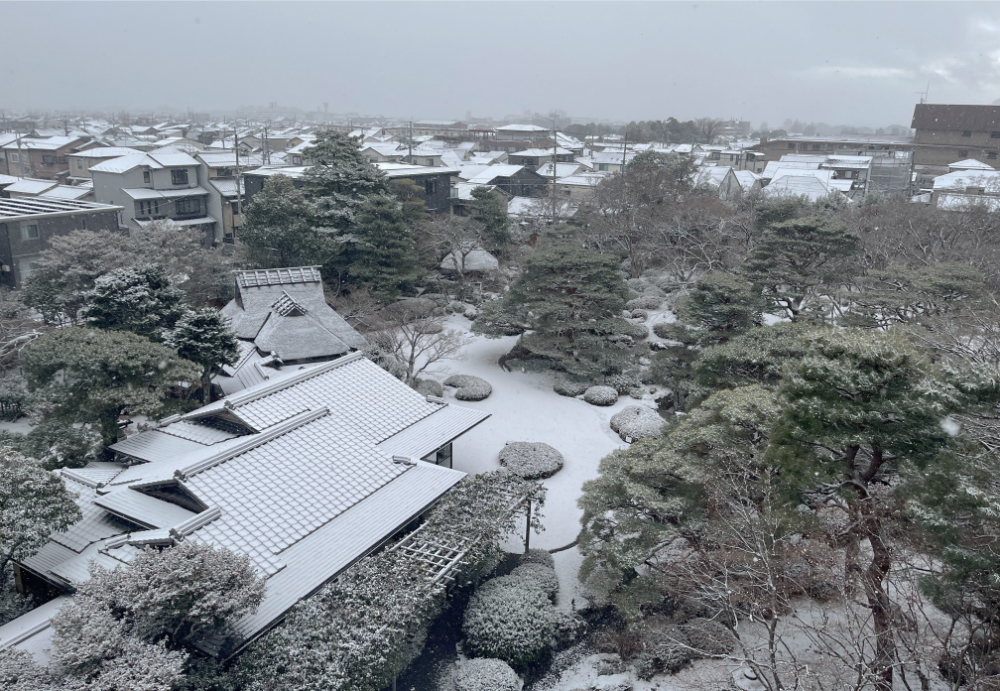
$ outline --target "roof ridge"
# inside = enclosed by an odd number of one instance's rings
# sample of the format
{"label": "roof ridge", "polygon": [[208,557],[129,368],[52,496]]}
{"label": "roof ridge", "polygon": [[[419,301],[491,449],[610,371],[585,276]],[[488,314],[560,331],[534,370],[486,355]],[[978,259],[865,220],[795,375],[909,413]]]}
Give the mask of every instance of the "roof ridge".
{"label": "roof ridge", "polygon": [[329,408],[324,407],[313,411],[307,410],[293,416],[268,428],[264,431],[254,435],[249,435],[247,440],[174,471],[174,477],[181,481],[186,480],[192,476],[209,469],[236,456],[246,452],[296,428],[329,414]]}
{"label": "roof ridge", "polygon": [[[237,393],[223,400],[224,408],[232,409],[289,387],[342,366],[363,358],[363,353],[357,351],[315,367],[298,372],[258,388],[251,388]],[[193,416],[198,412],[197,410],[185,417]]]}

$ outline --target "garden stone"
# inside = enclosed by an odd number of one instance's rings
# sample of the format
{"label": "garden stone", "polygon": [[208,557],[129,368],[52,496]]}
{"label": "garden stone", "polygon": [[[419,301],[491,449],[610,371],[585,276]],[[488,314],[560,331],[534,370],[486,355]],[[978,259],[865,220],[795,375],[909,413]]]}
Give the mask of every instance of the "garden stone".
{"label": "garden stone", "polygon": [[541,479],[551,477],[563,467],[564,461],[562,454],[552,447],[543,443],[521,442],[509,442],[499,454],[501,465],[507,468],[514,474],[526,479]]}
{"label": "garden stone", "polygon": [[629,443],[638,439],[646,437],[658,437],[662,435],[661,429],[665,422],[657,412],[644,406],[630,405],[611,417],[610,427],[618,433],[621,439]]}
{"label": "garden stone", "polygon": [[453,375],[444,380],[444,386],[453,387],[457,388],[455,395],[456,399],[467,401],[478,401],[483,400],[491,394],[492,388],[490,384],[483,379],[469,375]]}
{"label": "garden stone", "polygon": [[592,405],[601,406],[610,406],[617,402],[618,396],[616,389],[610,386],[592,386],[585,391],[584,396],[584,400]]}

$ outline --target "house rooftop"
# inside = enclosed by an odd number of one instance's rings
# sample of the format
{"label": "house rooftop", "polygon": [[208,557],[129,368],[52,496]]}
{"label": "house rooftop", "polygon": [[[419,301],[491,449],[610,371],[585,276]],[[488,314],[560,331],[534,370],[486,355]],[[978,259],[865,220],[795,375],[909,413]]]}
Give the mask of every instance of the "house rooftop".
{"label": "house rooftop", "polygon": [[122,210],[122,207],[77,200],[49,198],[45,197],[22,197],[10,199],[0,198],[0,222],[47,216],[54,216]]}

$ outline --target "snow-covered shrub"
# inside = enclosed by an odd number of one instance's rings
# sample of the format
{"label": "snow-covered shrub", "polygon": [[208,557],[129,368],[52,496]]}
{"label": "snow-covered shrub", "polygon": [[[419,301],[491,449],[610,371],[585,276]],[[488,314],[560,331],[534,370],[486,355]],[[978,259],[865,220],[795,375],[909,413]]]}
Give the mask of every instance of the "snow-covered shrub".
{"label": "snow-covered shrub", "polygon": [[640,297],[629,300],[626,304],[626,308],[630,310],[634,309],[655,310],[659,308],[662,303],[662,299],[655,296],[645,295]]}
{"label": "snow-covered shrub", "polygon": [[455,691],[518,691],[521,685],[519,677],[509,665],[499,659],[485,658],[476,658],[459,663],[455,678]]}
{"label": "snow-covered shrub", "polygon": [[415,381],[413,388],[422,395],[426,396],[443,397],[443,387],[441,383],[435,380],[418,378]]}
{"label": "snow-covered shrub", "polygon": [[25,379],[13,373],[8,373],[0,378],[0,420],[16,420],[24,414],[28,405],[29,395]]}
{"label": "snow-covered shrub", "polygon": [[48,470],[67,467],[78,468],[85,466],[88,462],[100,460],[104,447],[102,436],[95,426],[90,424],[75,425],[64,421],[48,420],[35,427],[24,437],[19,446],[22,453],[37,460]]}
{"label": "snow-covered shrub", "polygon": [[587,625],[584,619],[575,612],[554,610],[552,617],[552,626],[553,646],[557,649],[568,647],[575,642],[585,633]]}
{"label": "snow-covered shrub", "polygon": [[663,322],[658,322],[653,327],[653,333],[657,336],[661,338],[673,340],[676,328],[674,324]]}
{"label": "snow-covered shrub", "polygon": [[584,400],[592,405],[603,406],[610,406],[617,402],[618,397],[618,393],[614,387],[600,385],[589,387],[584,393]]}
{"label": "snow-covered shrub", "polygon": [[439,322],[431,320],[426,320],[417,323],[414,328],[417,333],[430,335],[442,333],[444,330],[444,326]]}
{"label": "snow-covered shrub", "polygon": [[683,631],[679,627],[672,625],[652,628],[646,632],[643,638],[644,648],[637,657],[634,663],[636,673],[639,678],[647,680],[659,673],[675,673],[685,664],[696,657],[694,653],[689,647],[687,639]]}
{"label": "snow-covered shrub", "polygon": [[405,381],[407,373],[407,368],[391,351],[391,344],[378,344],[376,335],[368,335],[370,345],[363,350],[364,356],[399,380]]}
{"label": "snow-covered shrub", "polygon": [[637,319],[647,319],[649,315],[648,311],[644,309],[634,309],[630,311],[630,317]]}
{"label": "snow-covered shrub", "polygon": [[559,580],[557,575],[553,568],[536,563],[534,564],[524,564],[512,570],[510,576],[522,579],[531,587],[537,587],[543,590],[549,598],[554,601],[559,589]]}
{"label": "snow-covered shrub", "polygon": [[468,308],[463,314],[463,316],[471,321],[475,320],[479,314],[478,310],[474,308]]}
{"label": "snow-covered shrub", "polygon": [[611,428],[618,433],[623,441],[631,442],[643,437],[659,437],[665,421],[657,412],[645,406],[631,405],[612,416],[610,423]]}
{"label": "snow-covered shrub", "polygon": [[619,395],[626,394],[632,388],[641,385],[639,378],[634,375],[621,373],[606,376],[604,382],[607,386],[613,387]]}
{"label": "snow-covered shrub", "polygon": [[507,576],[490,581],[474,594],[466,610],[463,625],[463,632],[466,638],[464,649],[476,656],[497,658],[503,660],[515,668],[524,668],[536,661],[552,646],[554,608],[542,589],[527,585],[523,579]]}
{"label": "snow-covered shrub", "polygon": [[724,625],[714,620],[703,618],[695,618],[679,627],[686,638],[689,645],[700,653],[707,655],[720,655],[728,653],[735,647],[735,641],[732,632]]}
{"label": "snow-covered shrub", "polygon": [[629,389],[627,393],[630,397],[638,400],[642,400],[646,392],[644,388],[640,386],[636,386]]}
{"label": "snow-covered shrub", "polygon": [[469,375],[453,375],[444,380],[444,385],[457,388],[455,396],[458,400],[473,401],[485,400],[492,392],[492,387],[488,382],[480,378]]}
{"label": "snow-covered shrub", "polygon": [[500,464],[505,467],[511,472],[525,479],[539,479],[551,477],[563,467],[564,461],[562,454],[552,447],[543,443],[521,442],[509,442],[499,453]]}
{"label": "snow-covered shrub", "polygon": [[521,555],[518,560],[519,565],[530,564],[539,564],[554,569],[555,563],[553,556],[546,550],[542,549],[532,548]]}
{"label": "snow-covered shrub", "polygon": [[638,324],[632,323],[627,334],[637,341],[643,340],[649,337],[649,329],[643,324]]}
{"label": "snow-covered shrub", "polygon": [[556,393],[563,396],[574,397],[581,395],[588,389],[590,385],[586,383],[572,381],[565,379],[559,379],[554,384],[553,389]]}
{"label": "snow-covered shrub", "polygon": [[1,626],[31,610],[34,606],[30,597],[23,596],[14,589],[14,580],[12,568],[9,564],[3,567],[6,573],[1,574],[0,582],[4,583],[6,587],[0,587],[0,626]]}

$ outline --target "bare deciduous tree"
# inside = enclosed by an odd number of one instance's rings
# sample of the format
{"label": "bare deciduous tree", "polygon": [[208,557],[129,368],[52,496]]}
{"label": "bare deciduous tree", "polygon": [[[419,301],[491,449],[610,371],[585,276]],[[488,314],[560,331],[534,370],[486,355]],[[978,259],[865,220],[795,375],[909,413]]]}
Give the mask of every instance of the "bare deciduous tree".
{"label": "bare deciduous tree", "polygon": [[380,316],[380,324],[367,337],[384,352],[392,355],[401,362],[405,371],[404,382],[412,386],[427,368],[443,359],[454,357],[469,341],[469,336],[456,330],[444,328],[442,319],[407,307],[403,304],[395,304],[383,311]]}

